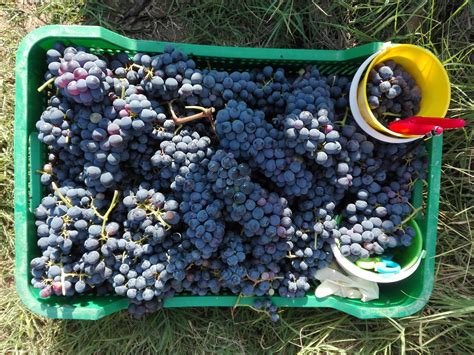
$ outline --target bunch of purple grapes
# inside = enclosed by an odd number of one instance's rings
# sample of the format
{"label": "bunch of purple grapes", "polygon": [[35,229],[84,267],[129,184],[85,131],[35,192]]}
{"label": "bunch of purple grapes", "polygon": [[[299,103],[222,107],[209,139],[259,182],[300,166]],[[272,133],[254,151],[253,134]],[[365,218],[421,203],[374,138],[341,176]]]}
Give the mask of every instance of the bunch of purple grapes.
{"label": "bunch of purple grapes", "polygon": [[310,187],[310,182],[313,177],[311,172],[307,170],[302,158],[294,155],[292,151],[286,148],[282,133],[265,120],[265,114],[261,111],[255,111],[251,109],[243,102],[230,101],[225,109],[220,110],[217,115],[216,124],[216,132],[220,140],[220,145],[223,149],[228,150],[234,154],[236,158],[248,161],[251,167],[260,171],[288,196],[298,196],[306,194]]}
{"label": "bunch of purple grapes", "polygon": [[58,49],[49,49],[46,54],[48,63],[48,75],[54,78],[54,86],[59,89],[61,94],[73,102],[89,106],[95,103],[101,103],[110,90],[110,85],[105,79],[112,76],[112,71],[107,68],[107,62],[95,55],[87,52],[83,49],[71,47],[64,48],[58,47]]}

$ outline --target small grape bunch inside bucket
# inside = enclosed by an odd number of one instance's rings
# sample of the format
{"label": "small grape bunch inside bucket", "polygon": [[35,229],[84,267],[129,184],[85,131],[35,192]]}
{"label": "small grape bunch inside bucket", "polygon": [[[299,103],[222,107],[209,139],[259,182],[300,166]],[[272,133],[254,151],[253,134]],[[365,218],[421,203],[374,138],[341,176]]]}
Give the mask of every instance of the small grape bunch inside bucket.
{"label": "small grape bunch inside bucket", "polygon": [[361,223],[347,223],[342,221],[343,217],[339,216],[338,221],[340,225],[339,233],[331,247],[335,258],[340,267],[350,274],[365,280],[380,283],[391,283],[400,281],[412,275],[417,269],[424,255],[421,231],[415,220],[407,221],[402,228],[396,228],[390,220],[383,220],[377,217],[366,219]]}
{"label": "small grape bunch inside bucket", "polygon": [[366,89],[368,95],[367,100],[372,114],[377,120],[374,125],[382,124],[385,129],[391,122],[401,118],[405,118],[413,116],[420,111],[421,92],[420,88],[410,74],[400,65],[390,59],[375,65],[373,69],[368,72],[368,81]]}
{"label": "small grape bunch inside bucket", "polygon": [[394,44],[388,43],[382,50],[368,58],[360,67],[355,75],[351,85],[350,96],[351,110],[355,119],[362,129],[375,138],[389,143],[404,143],[421,138],[435,127],[450,128],[458,128],[444,125],[444,118],[448,110],[450,99],[450,83],[447,73],[442,64],[431,52],[419,46],[404,44]]}

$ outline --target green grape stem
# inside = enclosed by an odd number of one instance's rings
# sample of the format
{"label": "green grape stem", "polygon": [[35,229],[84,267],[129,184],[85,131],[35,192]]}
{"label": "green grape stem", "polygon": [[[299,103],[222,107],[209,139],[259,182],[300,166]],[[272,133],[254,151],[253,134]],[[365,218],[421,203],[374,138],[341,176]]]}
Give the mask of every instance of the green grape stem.
{"label": "green grape stem", "polygon": [[41,92],[52,83],[53,83],[56,78],[57,77],[53,77],[51,78],[43,84],[36,90],[39,92]]}
{"label": "green grape stem", "polygon": [[119,193],[116,189],[114,192],[114,194],[111,203],[108,209],[104,215],[102,216],[101,216],[103,220],[102,224],[101,235],[105,240],[107,237],[105,233],[105,229],[108,218],[114,208],[118,202]]}
{"label": "green grape stem", "polygon": [[73,207],[71,203],[60,191],[58,187],[55,182],[51,182],[53,183],[51,184],[53,189],[59,197],[64,204],[69,208],[71,208]]}
{"label": "green grape stem", "polygon": [[420,210],[421,212],[422,207],[421,206],[413,210],[413,212],[404,219],[401,223],[402,226],[406,224],[408,222],[415,216],[417,215]]}

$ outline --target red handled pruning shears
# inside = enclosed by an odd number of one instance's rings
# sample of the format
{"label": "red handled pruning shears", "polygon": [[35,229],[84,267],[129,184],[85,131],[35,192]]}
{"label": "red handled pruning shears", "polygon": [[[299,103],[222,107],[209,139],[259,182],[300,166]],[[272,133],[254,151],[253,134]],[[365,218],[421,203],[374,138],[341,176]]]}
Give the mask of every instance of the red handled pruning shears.
{"label": "red handled pruning shears", "polygon": [[465,121],[461,119],[438,118],[430,117],[413,116],[408,118],[389,123],[388,128],[393,131],[401,134],[418,135],[439,135],[446,129],[455,129],[465,127]]}

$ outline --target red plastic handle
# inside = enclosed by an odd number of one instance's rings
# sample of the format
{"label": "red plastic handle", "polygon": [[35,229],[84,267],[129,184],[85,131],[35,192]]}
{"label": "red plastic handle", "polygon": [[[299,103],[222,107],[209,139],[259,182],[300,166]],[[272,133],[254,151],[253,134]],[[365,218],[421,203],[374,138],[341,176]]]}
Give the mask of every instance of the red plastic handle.
{"label": "red plastic handle", "polygon": [[389,124],[388,128],[393,131],[401,134],[418,135],[426,135],[434,130],[436,134],[440,134],[444,129],[441,127],[429,124],[415,124],[411,122],[401,121],[396,121]]}
{"label": "red plastic handle", "polygon": [[412,122],[416,124],[428,124],[438,126],[449,129],[461,128],[465,126],[465,122],[463,119],[447,118],[427,117],[417,116],[413,116],[406,119],[405,120]]}
{"label": "red plastic handle", "polygon": [[461,128],[465,126],[465,121],[461,119],[456,119],[440,118],[428,117],[415,116],[396,121],[389,123],[388,128],[393,131],[401,134],[420,135],[425,135],[431,132],[438,134],[442,133],[444,129],[452,129]]}

